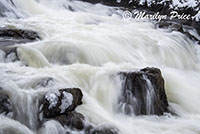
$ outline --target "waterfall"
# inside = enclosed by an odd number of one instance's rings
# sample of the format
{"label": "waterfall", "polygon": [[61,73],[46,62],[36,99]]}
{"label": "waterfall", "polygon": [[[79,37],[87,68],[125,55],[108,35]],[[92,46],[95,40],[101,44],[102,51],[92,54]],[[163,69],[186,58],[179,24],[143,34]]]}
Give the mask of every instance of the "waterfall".
{"label": "waterfall", "polygon": [[155,94],[151,81],[144,75],[143,77],[145,80],[147,84],[147,88],[145,89],[147,89],[146,93],[147,91],[146,96],[146,106],[147,114],[150,114],[152,110],[152,113],[154,113],[153,108],[152,109],[155,100],[154,99]]}
{"label": "waterfall", "polygon": [[[122,11],[113,7],[97,4],[93,5],[85,2],[68,0],[1,0],[0,5],[3,5],[5,11],[2,16],[0,8],[0,21],[1,27],[11,27],[36,31],[42,39],[34,42],[16,44],[11,47],[16,47],[16,53],[19,59],[16,61],[12,60],[13,55],[6,57],[4,52],[0,50],[0,92],[7,94],[12,104],[13,113],[9,116],[0,113],[0,134],[84,134],[84,131],[71,130],[57,121],[52,119],[42,123],[43,118],[40,112],[40,102],[44,94],[63,88],[71,88],[76,87],[81,89],[83,93],[83,103],[76,108],[76,111],[82,114],[88,122],[95,126],[108,125],[115,126],[123,134],[172,134],[198,134],[200,131],[200,104],[199,100],[200,92],[199,88],[200,78],[200,46],[185,35],[179,32],[156,28],[152,22],[136,20],[126,20],[121,17]],[[142,112],[136,110],[140,105],[136,97],[131,93],[127,91],[127,96],[122,98],[124,80],[116,74],[120,72],[136,72],[143,67],[156,67],[161,70],[165,83],[166,94],[169,102],[169,108],[175,115],[167,113],[162,116],[150,115],[154,112],[155,98],[154,85],[147,75],[141,75],[140,78],[146,88],[144,92],[145,115],[141,115],[137,116],[137,112]],[[129,103],[125,103],[125,99],[129,101]]]}

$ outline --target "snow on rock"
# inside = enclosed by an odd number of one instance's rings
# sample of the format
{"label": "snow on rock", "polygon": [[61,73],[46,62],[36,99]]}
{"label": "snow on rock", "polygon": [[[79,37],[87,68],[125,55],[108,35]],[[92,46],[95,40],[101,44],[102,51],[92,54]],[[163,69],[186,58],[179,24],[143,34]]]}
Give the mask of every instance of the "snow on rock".
{"label": "snow on rock", "polygon": [[185,0],[187,1],[179,0],[172,0],[172,3],[173,7],[177,7],[181,8],[183,7],[187,7],[196,8],[194,7],[198,6],[198,1],[196,0]]}
{"label": "snow on rock", "polygon": [[[199,2],[199,0],[129,0],[130,1],[126,3],[130,3],[134,2],[132,3],[137,3],[138,1],[139,5],[143,5],[148,4],[146,5],[151,6],[153,4],[159,4],[170,3],[172,7],[180,7],[178,8],[187,7],[194,8],[198,6]],[[127,0],[116,0],[117,3],[121,3],[127,1]]]}
{"label": "snow on rock", "polygon": [[62,89],[52,92],[47,93],[41,101],[40,104],[40,113],[43,113],[43,117],[46,118],[50,118],[65,114],[66,114],[69,112],[70,112],[74,111],[77,106],[82,104],[82,99],[83,95],[80,89],[78,88],[65,88],[67,89]]}
{"label": "snow on rock", "polygon": [[50,104],[48,108],[51,109],[57,105],[58,101],[58,96],[54,93],[50,93],[46,95],[45,94],[45,98],[49,103]]}
{"label": "snow on rock", "polygon": [[155,0],[157,1],[153,0],[139,0],[139,4],[141,5],[145,5],[146,2],[148,6],[151,6],[153,4],[168,4],[166,3],[170,4],[170,7],[173,8],[196,8],[197,11],[199,8],[199,1],[197,0]]}
{"label": "snow on rock", "polygon": [[73,98],[72,94],[67,92],[63,92],[64,97],[62,98],[61,103],[60,110],[61,108],[61,113],[64,113],[67,108],[72,104]]}

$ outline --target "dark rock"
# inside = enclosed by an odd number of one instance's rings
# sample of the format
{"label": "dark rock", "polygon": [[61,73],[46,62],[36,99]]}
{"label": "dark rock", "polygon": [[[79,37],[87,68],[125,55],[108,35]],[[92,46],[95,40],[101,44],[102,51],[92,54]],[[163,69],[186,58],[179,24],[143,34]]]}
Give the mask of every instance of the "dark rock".
{"label": "dark rock", "polygon": [[161,14],[165,14],[169,15],[170,11],[175,10],[179,12],[180,13],[184,13],[193,15],[193,16],[197,14],[198,11],[200,6],[200,2],[197,2],[197,5],[194,7],[193,8],[186,4],[186,6],[184,7],[178,7],[174,5],[173,5],[172,1],[155,0],[150,2],[146,1],[148,0],[143,1],[139,0],[119,0],[121,1],[115,0],[79,0],[81,1],[88,2],[94,4],[100,3],[105,5],[112,6],[123,7],[127,9],[127,8],[131,10],[136,9],[140,9],[138,10],[144,9],[149,11],[160,12]]}
{"label": "dark rock", "polygon": [[91,130],[90,134],[119,134],[120,133],[118,129],[114,127],[107,125],[100,125],[102,126],[98,126]]}
{"label": "dark rock", "polygon": [[46,94],[42,101],[42,110],[44,118],[50,118],[55,117],[60,115],[64,115],[68,113],[69,112],[74,111],[77,106],[82,104],[82,99],[83,95],[80,89],[76,88],[68,88],[66,89],[62,89],[55,93],[56,92],[48,93]]}
{"label": "dark rock", "polygon": [[79,113],[75,112],[70,112],[65,115],[63,115],[53,118],[62,124],[64,126],[66,126],[73,130],[74,129],[79,130],[83,130],[85,127],[85,121],[84,121],[85,119],[83,115]]}
{"label": "dark rock", "polygon": [[37,33],[33,31],[29,30],[19,29],[12,28],[12,29],[4,27],[5,28],[0,28],[0,45],[11,45],[16,44],[29,42],[36,41],[40,39],[41,39]]}
{"label": "dark rock", "polygon": [[0,93],[0,114],[4,114],[7,115],[12,112],[13,109],[12,104],[8,96],[9,95],[3,94],[5,93]]}
{"label": "dark rock", "polygon": [[119,130],[116,128],[112,126],[108,125],[93,126],[92,124],[85,120],[85,117],[81,114],[74,111],[72,112],[70,112],[65,115],[61,115],[52,119],[56,120],[62,124],[60,125],[66,126],[70,129],[72,130],[79,131],[83,131],[84,133],[85,134],[119,134]]}
{"label": "dark rock", "polygon": [[0,29],[0,45],[10,45],[14,44],[23,43],[34,41],[41,39],[37,33],[33,31],[29,30],[17,29],[1,28]]}
{"label": "dark rock", "polygon": [[126,7],[131,7],[131,4],[135,2],[131,2],[130,4],[130,0],[122,0],[119,2],[116,1],[118,0],[81,0],[79,1],[88,2],[94,4],[100,3],[106,5],[111,6]]}
{"label": "dark rock", "polygon": [[169,112],[168,109],[168,103],[167,98],[165,92],[164,84],[164,80],[159,69],[155,68],[145,68],[141,70],[134,72],[120,72],[119,74],[122,80],[123,80],[122,89],[122,95],[119,99],[119,105],[120,103],[119,109],[124,113],[129,115],[133,114],[138,115],[163,115],[164,112]]}

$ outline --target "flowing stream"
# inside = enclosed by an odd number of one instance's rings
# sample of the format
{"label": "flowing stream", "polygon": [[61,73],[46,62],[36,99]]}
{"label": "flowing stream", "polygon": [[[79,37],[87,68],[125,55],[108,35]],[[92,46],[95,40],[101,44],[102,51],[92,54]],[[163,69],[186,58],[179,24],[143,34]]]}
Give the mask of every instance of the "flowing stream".
{"label": "flowing stream", "polygon": [[[64,87],[79,87],[83,93],[83,104],[79,106],[76,110],[84,115],[88,121],[98,125],[103,124],[110,124],[115,126],[124,134],[200,134],[200,77],[200,47],[184,35],[178,32],[172,32],[166,29],[157,29],[153,23],[133,19],[129,20],[124,20],[121,16],[122,12],[113,7],[104,6],[100,4],[94,5],[78,1],[64,0],[13,0],[16,6],[12,6],[7,0],[1,0],[5,7],[12,10],[5,17],[0,19],[1,26],[29,29],[37,31],[43,40],[31,43],[19,44],[17,50],[20,61],[12,62],[8,62],[11,57],[3,58],[3,52],[0,52],[0,85],[4,92],[8,94],[15,108],[15,112],[10,114],[12,119],[0,114],[0,134],[65,134],[65,129],[57,122],[52,120],[47,122],[41,126],[39,117],[37,118],[39,104],[38,99],[49,91]],[[121,81],[117,78],[113,78],[112,75],[120,71],[132,71],[140,69],[146,67],[157,67],[161,69],[165,82],[166,91],[170,107],[178,116],[167,114],[163,116],[128,116],[118,112],[116,108],[117,99],[120,94]],[[44,88],[40,82],[48,78],[54,78]],[[148,94],[153,94],[150,82],[146,80],[150,87]],[[147,96],[147,100],[151,101],[151,98]],[[147,110],[151,108],[149,103]],[[76,134],[76,132],[71,133]]]}

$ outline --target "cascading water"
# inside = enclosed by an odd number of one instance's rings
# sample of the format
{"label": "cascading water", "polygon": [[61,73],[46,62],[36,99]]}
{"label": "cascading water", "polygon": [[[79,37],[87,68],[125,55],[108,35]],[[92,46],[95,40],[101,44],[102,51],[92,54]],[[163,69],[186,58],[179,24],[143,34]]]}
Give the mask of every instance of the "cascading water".
{"label": "cascading water", "polygon": [[[83,104],[79,106],[76,110],[84,115],[88,121],[94,124],[110,124],[116,126],[122,134],[194,134],[200,134],[200,105],[199,100],[200,92],[199,88],[200,78],[200,47],[184,35],[178,32],[171,32],[167,30],[157,29],[151,22],[142,22],[138,20],[123,20],[120,15],[122,11],[99,4],[94,5],[78,1],[62,0],[13,0],[16,7],[10,7],[10,3],[5,0],[1,0],[4,6],[12,10],[5,14],[6,18],[0,20],[1,26],[5,26],[26,29],[31,29],[38,32],[43,40],[24,44],[19,44],[17,50],[20,61],[12,62],[9,58],[5,59],[4,53],[0,52],[0,70],[1,74],[0,79],[0,91],[5,92],[9,97],[13,105],[13,113],[10,118],[0,115],[0,134],[64,134],[68,132],[61,124],[53,120],[47,121],[41,127],[40,118],[36,116],[39,112],[39,101],[46,92],[64,87],[81,87],[83,94]],[[120,90],[124,82],[119,78],[113,78],[112,75],[122,71],[132,71],[148,66],[152,66],[160,68],[164,77],[167,96],[171,110],[179,116],[174,116],[167,114],[163,116],[155,116],[151,115],[145,116],[128,116],[119,112],[116,106],[121,93]],[[153,97],[154,95],[152,84],[145,75],[143,79],[146,83],[147,88],[146,99],[146,113],[152,112]],[[16,19],[10,14],[15,14],[23,19]],[[138,101],[131,97],[134,104]],[[74,130],[73,134],[79,133]]]}
{"label": "cascading water", "polygon": [[146,95],[146,107],[147,115],[151,115],[150,114],[152,110],[152,113],[154,113],[153,108],[152,108],[154,103],[154,99],[155,93],[151,82],[144,74],[143,78],[145,79],[147,86],[146,90],[147,88]]}

